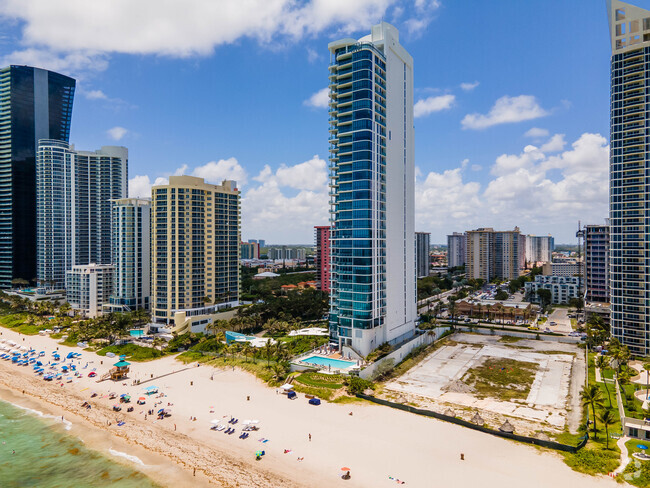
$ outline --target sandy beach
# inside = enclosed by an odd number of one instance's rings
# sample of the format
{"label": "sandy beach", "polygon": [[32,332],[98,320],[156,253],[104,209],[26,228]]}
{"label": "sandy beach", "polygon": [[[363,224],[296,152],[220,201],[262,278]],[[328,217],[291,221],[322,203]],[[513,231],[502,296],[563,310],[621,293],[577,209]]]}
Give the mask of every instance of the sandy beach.
{"label": "sandy beach", "polygon": [[[0,361],[0,390],[4,390],[3,398],[13,403],[62,415],[73,424],[69,433],[79,436],[91,447],[106,453],[110,444],[114,450],[136,456],[146,465],[132,464],[164,486],[283,487],[329,487],[339,485],[353,487],[389,487],[402,480],[408,486],[428,488],[434,486],[519,488],[523,482],[529,487],[568,486],[573,488],[613,486],[615,482],[607,477],[591,477],[574,472],[564,464],[559,454],[512,442],[439,421],[376,405],[362,404],[339,405],[324,402],[319,406],[310,406],[301,394],[297,400],[289,400],[248,373],[237,370],[183,364],[170,357],[146,363],[132,363],[130,378],[125,384],[88,378],[87,374],[94,368],[100,376],[117,360],[60,345],[48,337],[21,335],[3,328],[0,339],[8,339],[46,352],[46,361],[51,359],[51,351],[58,348],[63,358],[70,351],[82,353],[82,359],[75,364],[84,377],[69,383],[47,382],[32,372],[32,368],[13,365],[7,361]],[[109,392],[131,394],[134,412],[112,412],[112,406],[118,402],[108,398]],[[221,419],[225,426],[231,417],[239,418],[234,435],[210,430],[211,421]],[[144,406],[134,404],[147,386],[156,386],[165,397],[147,399]],[[238,438],[245,419],[258,420],[260,429],[244,440]],[[151,409],[169,408],[172,415],[162,421],[145,413]],[[351,468],[351,480],[341,480],[341,467]],[[147,381],[151,376],[162,377],[140,385],[133,385],[133,380]],[[254,459],[258,449],[267,452],[259,462]],[[80,407],[85,400],[91,404],[91,410]]]}

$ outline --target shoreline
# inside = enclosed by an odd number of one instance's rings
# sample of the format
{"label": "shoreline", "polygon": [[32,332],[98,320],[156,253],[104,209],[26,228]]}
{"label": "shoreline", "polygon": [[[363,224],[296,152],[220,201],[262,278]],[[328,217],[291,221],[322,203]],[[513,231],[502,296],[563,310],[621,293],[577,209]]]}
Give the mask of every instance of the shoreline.
{"label": "shoreline", "polygon": [[[0,399],[20,408],[35,410],[56,418],[61,416],[72,425],[64,432],[79,439],[87,447],[98,452],[114,461],[141,472],[163,487],[180,486],[214,487],[283,486],[299,488],[304,487],[269,473],[257,473],[246,477],[246,467],[218,450],[198,442],[186,435],[167,431],[162,428],[154,428],[145,432],[138,426],[132,426],[128,429],[120,430],[115,426],[113,412],[99,405],[88,411],[84,409],[77,412],[71,408],[72,404],[80,405],[85,399],[67,390],[63,390],[59,396],[55,390],[46,398],[40,394],[37,382],[41,378],[21,378],[17,375],[7,374],[12,371],[0,362]],[[162,445],[148,446],[142,441],[147,438],[167,441]],[[127,457],[111,455],[110,449],[139,459],[143,464],[131,461]],[[179,456],[179,451],[183,453],[191,452],[195,459],[182,460]],[[229,471],[226,477],[222,471],[226,466]],[[106,421],[111,421],[111,426],[107,428]],[[252,478],[246,485],[246,478]],[[67,397],[67,401],[62,401],[62,397]],[[220,465],[215,466],[217,458]]]}
{"label": "shoreline", "polygon": [[[61,416],[73,422],[69,433],[82,439],[88,447],[143,473],[162,486],[178,486],[260,488],[281,486],[285,488],[328,488],[341,484],[341,467],[351,467],[352,478],[344,483],[348,488],[389,487],[398,479],[415,488],[437,486],[500,488],[519,488],[524,480],[529,488],[570,485],[574,488],[591,488],[613,486],[610,478],[588,476],[572,471],[559,455],[402,411],[365,403],[309,405],[303,397],[292,401],[247,372],[205,365],[188,367],[169,356],[146,363],[133,363],[127,382],[97,382],[87,374],[95,369],[99,376],[108,369],[114,360],[57,343],[49,337],[20,335],[0,328],[0,336],[46,351],[58,349],[62,356],[72,351],[83,353],[83,359],[74,362],[82,375],[71,382],[47,382],[27,368],[0,361],[0,392],[13,403]],[[108,399],[111,393],[131,395],[134,402],[139,396],[146,396],[146,405],[129,404],[135,411],[115,413],[111,407],[118,401]],[[235,436],[209,430],[217,420],[224,425],[232,417],[240,419]],[[246,418],[259,420],[260,432],[251,432],[250,439],[237,439]],[[139,457],[145,466],[106,454],[111,449]],[[169,408],[173,416],[160,420],[145,414],[149,409]],[[161,392],[148,397],[142,393],[145,386],[155,385]],[[267,451],[260,462],[254,459],[257,449]],[[159,378],[142,386],[132,382],[149,378]],[[92,405],[90,411],[80,406],[87,401]],[[116,426],[118,419],[127,422],[121,427]],[[464,453],[466,461],[459,460],[459,453]]]}

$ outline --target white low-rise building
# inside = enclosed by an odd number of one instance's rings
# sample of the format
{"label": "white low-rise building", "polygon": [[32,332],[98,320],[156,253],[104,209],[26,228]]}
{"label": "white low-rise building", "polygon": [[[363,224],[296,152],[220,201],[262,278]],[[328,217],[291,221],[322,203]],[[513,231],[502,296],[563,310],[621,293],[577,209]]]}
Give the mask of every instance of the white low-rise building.
{"label": "white low-rise building", "polygon": [[103,305],[108,302],[113,289],[114,277],[114,267],[111,265],[93,264],[73,266],[72,269],[66,272],[66,282],[67,300],[70,304],[71,308],[85,317],[94,318],[101,315]]}
{"label": "white low-rise building", "polygon": [[529,296],[531,302],[538,303],[541,301],[537,293],[538,289],[547,289],[551,291],[551,303],[556,304],[567,304],[570,299],[579,297],[580,283],[580,277],[555,276],[537,275],[534,281],[525,283],[526,296]]}

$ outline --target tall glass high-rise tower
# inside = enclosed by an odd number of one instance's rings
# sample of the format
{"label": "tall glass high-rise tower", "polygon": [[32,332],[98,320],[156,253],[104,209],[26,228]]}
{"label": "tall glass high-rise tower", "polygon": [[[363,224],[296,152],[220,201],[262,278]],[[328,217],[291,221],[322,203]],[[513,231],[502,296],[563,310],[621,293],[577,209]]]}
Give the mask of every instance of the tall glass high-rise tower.
{"label": "tall glass high-rise tower", "polygon": [[366,355],[384,342],[398,343],[414,333],[416,315],[415,286],[413,105],[413,59],[400,44],[398,30],[390,24],[382,23],[372,27],[371,34],[359,40],[349,38],[329,43],[331,59],[329,71],[330,103],[330,134],[331,290],[330,329],[332,337]]}
{"label": "tall glass high-rise tower", "polygon": [[647,95],[650,82],[650,11],[615,0],[607,1],[612,52],[611,62],[610,165],[610,263],[611,333],[634,354],[645,356],[650,354],[650,128],[649,120],[650,99]]}
{"label": "tall glass high-rise tower", "polygon": [[55,288],[64,288],[66,273],[76,265],[99,264],[111,264],[113,255],[111,220],[111,199],[126,198],[128,179],[128,149],[120,146],[104,146],[98,151],[78,151],[72,146],[62,141],[52,140],[40,140],[37,152],[36,177],[37,225],[37,277],[40,285]]}
{"label": "tall glass high-rise tower", "polygon": [[10,66],[0,70],[0,288],[9,288],[13,279],[31,280],[36,277],[36,187],[35,162],[38,140],[45,139],[69,140],[70,125],[75,85],[75,79],[50,71],[26,66]]}

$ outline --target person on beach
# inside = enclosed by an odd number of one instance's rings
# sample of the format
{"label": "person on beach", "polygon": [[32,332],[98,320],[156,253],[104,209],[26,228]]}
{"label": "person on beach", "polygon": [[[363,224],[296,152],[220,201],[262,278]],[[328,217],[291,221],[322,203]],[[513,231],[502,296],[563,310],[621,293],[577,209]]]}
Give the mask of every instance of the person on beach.
{"label": "person on beach", "polygon": [[309,438],[310,443],[312,438],[311,434],[310,432],[308,436]]}

